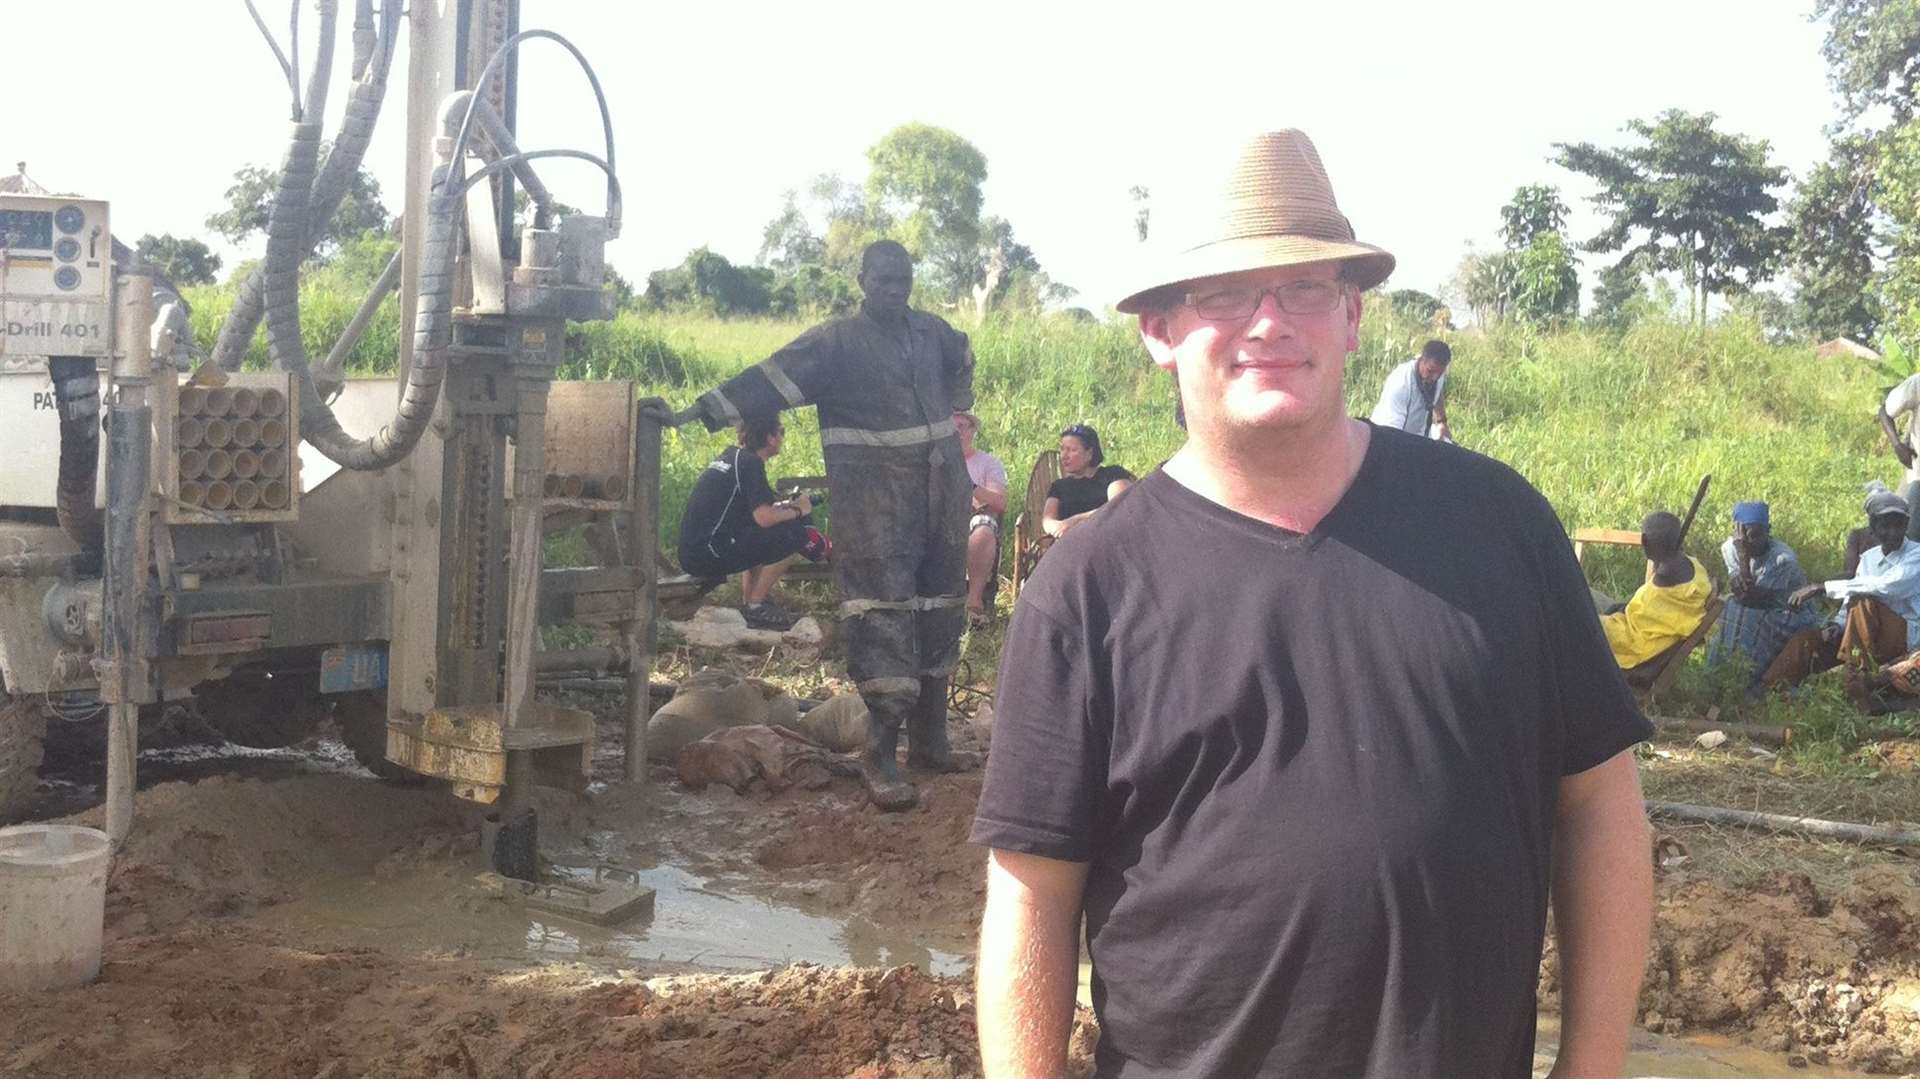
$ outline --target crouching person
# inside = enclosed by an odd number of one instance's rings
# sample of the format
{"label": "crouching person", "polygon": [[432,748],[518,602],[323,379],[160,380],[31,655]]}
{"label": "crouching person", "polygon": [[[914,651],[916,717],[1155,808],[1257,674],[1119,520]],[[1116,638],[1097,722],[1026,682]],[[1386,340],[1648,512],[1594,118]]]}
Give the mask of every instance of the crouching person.
{"label": "crouching person", "polygon": [[796,553],[817,562],[827,557],[828,543],[811,521],[812,502],[803,491],[790,500],[778,500],[767,479],[765,461],[781,452],[785,431],[777,416],[755,416],[746,419],[737,426],[738,444],[722,452],[703,472],[695,484],[682,522],[678,546],[681,565],[688,573],[701,578],[721,578],[736,572],[742,573],[743,614],[749,627],[784,630],[792,625],[796,617],[771,601],[771,591]]}

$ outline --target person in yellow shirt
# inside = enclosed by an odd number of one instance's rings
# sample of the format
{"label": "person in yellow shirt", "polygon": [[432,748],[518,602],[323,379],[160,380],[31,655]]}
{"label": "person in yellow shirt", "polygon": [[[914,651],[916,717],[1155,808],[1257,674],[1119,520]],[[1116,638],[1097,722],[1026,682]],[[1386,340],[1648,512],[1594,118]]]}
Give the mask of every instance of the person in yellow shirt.
{"label": "person in yellow shirt", "polygon": [[1713,588],[1704,565],[1681,551],[1681,521],[1672,513],[1656,512],[1643,519],[1641,543],[1653,573],[1627,603],[1601,615],[1602,627],[1618,666],[1626,671],[1647,662],[1692,633],[1703,619]]}

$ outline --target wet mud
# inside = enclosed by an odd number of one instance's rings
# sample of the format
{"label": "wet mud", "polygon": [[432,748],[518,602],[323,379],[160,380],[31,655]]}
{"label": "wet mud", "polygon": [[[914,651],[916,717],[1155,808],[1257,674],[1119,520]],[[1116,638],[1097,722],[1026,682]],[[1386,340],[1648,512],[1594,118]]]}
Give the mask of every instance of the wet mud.
{"label": "wet mud", "polygon": [[[628,868],[657,893],[653,916],[610,929],[512,908],[479,881],[479,809],[427,787],[377,783],[330,739],[278,752],[175,746],[144,753],[136,832],[109,879],[105,967],[98,983],[71,991],[0,1001],[1,1075],[956,1076],[978,1074],[967,966],[982,896],[981,853],[964,842],[979,784],[978,774],[925,780],[921,808],[899,815],[876,814],[851,780],[814,792],[687,792],[661,766],[642,790],[616,783],[620,754],[610,725],[586,794],[541,793],[541,846],[561,873],[600,863]],[[1828,893],[1788,876],[1743,889],[1675,872],[1665,875],[1631,1075],[1664,1076],[1901,1074],[1920,1071],[1920,895],[1911,864],[1884,857]],[[90,797],[86,776],[55,776],[47,808],[72,808]],[[1086,1074],[1097,1031],[1083,1008],[1074,1040],[1076,1070]],[[1557,1006],[1557,962],[1550,949],[1542,974],[1543,1006]],[[1542,1075],[1556,1037],[1549,1019],[1542,1029]]]}

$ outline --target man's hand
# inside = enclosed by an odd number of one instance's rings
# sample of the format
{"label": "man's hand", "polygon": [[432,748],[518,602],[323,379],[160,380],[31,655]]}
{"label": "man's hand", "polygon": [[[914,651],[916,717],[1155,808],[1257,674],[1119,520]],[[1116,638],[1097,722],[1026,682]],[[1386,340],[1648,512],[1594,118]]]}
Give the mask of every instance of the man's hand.
{"label": "man's hand", "polygon": [[704,412],[697,402],[679,411],[674,411],[665,402],[654,400],[641,404],[641,412],[667,427],[677,427],[701,418]]}
{"label": "man's hand", "polygon": [[813,508],[812,502],[808,494],[804,491],[799,491],[793,498],[789,500],[789,504],[799,511],[803,517],[811,513]]}
{"label": "man's hand", "polygon": [[1787,601],[1789,605],[1796,608],[1803,606],[1814,597],[1822,594],[1824,589],[1822,584],[1810,584],[1795,590],[1788,596]]}

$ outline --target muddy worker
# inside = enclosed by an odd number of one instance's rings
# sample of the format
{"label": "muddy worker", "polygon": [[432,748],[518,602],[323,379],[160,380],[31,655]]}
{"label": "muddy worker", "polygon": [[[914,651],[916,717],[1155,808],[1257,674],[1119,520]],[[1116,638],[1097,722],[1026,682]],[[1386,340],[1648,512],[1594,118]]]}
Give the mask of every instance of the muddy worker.
{"label": "muddy worker", "polygon": [[859,313],[819,325],[670,418],[674,423],[698,419],[711,431],[747,415],[812,405],[817,409],[833,520],[835,570],[847,632],[848,668],[869,710],[869,732],[861,769],[873,804],[883,810],[903,810],[917,803],[917,790],[898,772],[898,735],[906,727],[909,767],[942,773],[974,765],[948,746],[945,696],[963,626],[966,527],[972,488],[952,415],[972,405],[973,358],[967,338],[938,317],[909,308],[914,266],[904,246],[884,239],[866,247],[858,280],[865,297]]}
{"label": "muddy worker", "polygon": [[1600,622],[1615,661],[1622,670],[1629,670],[1651,661],[1695,631],[1703,620],[1714,589],[1704,566],[1681,550],[1681,520],[1670,512],[1654,512],[1642,520],[1641,545],[1648,564],[1648,578],[1626,603],[1601,613]]}
{"label": "muddy worker", "polygon": [[1446,410],[1447,373],[1452,359],[1450,347],[1443,341],[1435,339],[1426,342],[1417,356],[1395,367],[1386,378],[1378,401],[1370,417],[1372,423],[1443,441],[1451,441]]}
{"label": "muddy worker", "polygon": [[1843,662],[1857,670],[1889,663],[1920,647],[1920,542],[1907,538],[1910,521],[1908,502],[1879,484],[1866,499],[1865,512],[1878,544],[1864,553],[1853,577],[1806,585],[1790,594],[1787,602],[1798,607],[1823,594],[1843,604],[1829,624],[1795,633],[1763,674],[1762,683],[1769,686],[1792,685]]}
{"label": "muddy worker", "polygon": [[[1156,203],[1155,258],[1122,301],[1157,366],[1177,373],[1189,434],[1176,455],[1050,551],[1021,593],[1003,652],[991,757],[971,838],[990,849],[976,992],[985,1072],[992,1077],[1064,1074],[1083,915],[1100,1029],[1097,1075],[1531,1077],[1538,967],[1551,891],[1558,937],[1564,1014],[1557,1077],[1620,1074],[1652,915],[1648,837],[1631,746],[1651,734],[1608,653],[1568,539],[1546,501],[1497,461],[1345,415],[1345,358],[1357,347],[1363,294],[1390,274],[1392,255],[1354,240],[1311,142],[1297,130],[1255,137],[1218,171],[1180,164],[1210,178],[1206,195]],[[1154,146],[1196,147],[1173,131]]]}

